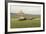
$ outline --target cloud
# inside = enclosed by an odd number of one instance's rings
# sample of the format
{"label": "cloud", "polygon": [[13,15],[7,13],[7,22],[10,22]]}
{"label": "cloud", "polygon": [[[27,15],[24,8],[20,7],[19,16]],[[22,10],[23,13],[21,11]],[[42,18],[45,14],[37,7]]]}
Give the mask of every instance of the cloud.
{"label": "cloud", "polygon": [[41,13],[41,6],[29,6],[31,7],[27,6],[13,6],[12,4],[11,9],[11,13],[20,13],[18,12],[22,10],[25,14],[35,14],[40,15]]}

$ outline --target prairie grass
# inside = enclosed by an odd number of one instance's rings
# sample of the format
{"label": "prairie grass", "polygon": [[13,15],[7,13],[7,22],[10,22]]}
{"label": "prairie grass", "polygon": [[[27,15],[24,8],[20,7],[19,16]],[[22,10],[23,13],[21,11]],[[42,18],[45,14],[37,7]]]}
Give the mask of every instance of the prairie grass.
{"label": "prairie grass", "polygon": [[10,24],[11,28],[27,28],[36,27],[40,27],[40,17],[37,17],[36,19],[36,15],[34,19],[30,20],[21,20],[23,21],[19,20],[16,20],[16,17],[11,17],[11,21],[10,19],[11,23],[10,21],[11,26]]}

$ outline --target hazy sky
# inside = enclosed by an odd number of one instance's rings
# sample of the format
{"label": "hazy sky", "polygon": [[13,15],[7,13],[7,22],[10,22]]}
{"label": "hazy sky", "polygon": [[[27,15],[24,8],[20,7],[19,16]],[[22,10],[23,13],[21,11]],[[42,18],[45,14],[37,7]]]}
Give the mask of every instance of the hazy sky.
{"label": "hazy sky", "polygon": [[11,9],[11,13],[19,13],[20,9],[21,10],[26,14],[30,14],[39,15],[41,14],[41,6],[13,6],[12,4]]}

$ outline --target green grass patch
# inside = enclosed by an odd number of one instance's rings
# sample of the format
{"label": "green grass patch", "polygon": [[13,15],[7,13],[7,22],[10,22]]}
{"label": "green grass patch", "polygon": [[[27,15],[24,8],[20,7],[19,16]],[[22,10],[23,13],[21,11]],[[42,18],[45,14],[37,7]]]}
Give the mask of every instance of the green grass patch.
{"label": "green grass patch", "polygon": [[21,20],[23,21],[19,20],[15,20],[17,19],[15,17],[11,17],[11,21],[10,19],[11,23],[11,26],[10,24],[11,28],[25,28],[36,27],[40,27],[40,19],[39,16],[37,20],[35,20],[36,18],[32,20]]}

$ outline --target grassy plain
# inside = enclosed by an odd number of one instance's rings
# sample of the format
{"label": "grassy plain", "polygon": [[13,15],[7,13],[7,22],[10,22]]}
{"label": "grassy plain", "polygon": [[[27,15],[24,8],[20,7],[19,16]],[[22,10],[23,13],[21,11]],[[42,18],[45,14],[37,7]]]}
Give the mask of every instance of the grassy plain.
{"label": "grassy plain", "polygon": [[10,21],[11,26],[10,24],[11,28],[27,28],[36,27],[40,27],[40,16],[31,16],[35,19],[29,20],[21,20],[23,21],[19,20],[16,20],[16,17],[14,16],[12,16],[10,20],[11,22]]}

